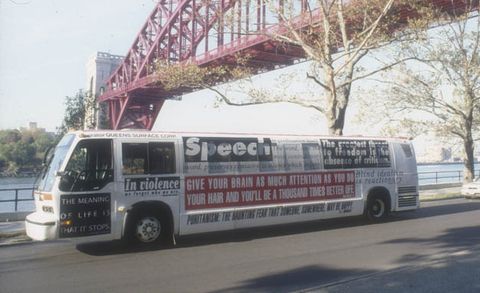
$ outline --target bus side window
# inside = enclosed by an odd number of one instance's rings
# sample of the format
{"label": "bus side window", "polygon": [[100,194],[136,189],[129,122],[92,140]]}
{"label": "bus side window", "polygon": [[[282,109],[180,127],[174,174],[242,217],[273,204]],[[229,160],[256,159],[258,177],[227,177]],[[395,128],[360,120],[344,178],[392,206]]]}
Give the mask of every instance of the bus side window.
{"label": "bus side window", "polygon": [[304,170],[316,170],[321,169],[321,162],[320,145],[317,143],[304,143],[302,144],[303,152],[304,166]]}
{"label": "bus side window", "polygon": [[127,175],[148,174],[148,163],[147,150],[148,144],[144,143],[122,143],[122,152],[123,174]]}
{"label": "bus side window", "polygon": [[176,165],[174,143],[168,142],[153,142],[149,144],[149,158],[150,174],[171,174],[176,172]]}

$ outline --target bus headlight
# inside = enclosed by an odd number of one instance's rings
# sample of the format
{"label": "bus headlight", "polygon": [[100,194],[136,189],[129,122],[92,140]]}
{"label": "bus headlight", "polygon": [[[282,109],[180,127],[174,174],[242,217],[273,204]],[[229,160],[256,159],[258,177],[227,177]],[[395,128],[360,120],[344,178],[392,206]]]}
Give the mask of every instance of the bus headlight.
{"label": "bus headlight", "polygon": [[41,201],[45,201],[52,200],[52,194],[46,193],[41,193],[39,197],[40,202]]}

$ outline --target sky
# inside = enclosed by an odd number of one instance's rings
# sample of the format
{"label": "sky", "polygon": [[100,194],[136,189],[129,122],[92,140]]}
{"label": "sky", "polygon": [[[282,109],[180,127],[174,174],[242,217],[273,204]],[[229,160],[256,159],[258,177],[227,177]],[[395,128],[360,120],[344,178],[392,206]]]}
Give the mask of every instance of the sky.
{"label": "sky", "polygon": [[65,96],[72,96],[86,85],[86,65],[88,58],[97,51],[101,51],[122,55],[126,54],[134,39],[156,2],[152,0],[0,0],[0,129],[26,127],[30,121],[38,122],[39,126],[52,131],[61,124],[63,117]]}

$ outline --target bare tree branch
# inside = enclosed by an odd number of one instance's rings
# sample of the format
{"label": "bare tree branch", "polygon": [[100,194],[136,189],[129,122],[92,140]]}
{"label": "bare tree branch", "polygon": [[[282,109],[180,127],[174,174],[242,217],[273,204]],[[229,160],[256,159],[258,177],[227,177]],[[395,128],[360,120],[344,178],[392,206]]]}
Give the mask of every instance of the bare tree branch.
{"label": "bare tree branch", "polygon": [[326,91],[330,91],[331,89],[322,82],[320,80],[319,81],[315,75],[311,75],[307,72],[306,74],[307,78],[311,79],[316,83],[326,90]]}
{"label": "bare tree branch", "polygon": [[254,105],[273,104],[281,102],[293,104],[301,106],[305,108],[310,108],[314,109],[319,112],[323,113],[324,111],[321,107],[317,106],[297,100],[287,100],[289,99],[283,100],[264,101],[242,102],[234,102],[228,97],[217,90],[215,89],[211,89],[214,91],[218,94],[220,99],[224,101],[227,105],[234,106],[250,106]]}

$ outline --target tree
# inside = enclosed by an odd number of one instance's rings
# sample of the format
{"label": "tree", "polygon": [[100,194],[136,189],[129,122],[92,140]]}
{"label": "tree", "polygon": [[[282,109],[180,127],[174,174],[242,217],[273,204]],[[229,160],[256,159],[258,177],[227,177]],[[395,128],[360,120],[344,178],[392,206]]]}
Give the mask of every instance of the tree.
{"label": "tree", "polygon": [[[34,143],[35,147],[37,151],[40,155],[43,155],[49,147],[53,145],[55,138],[48,134],[44,132],[40,132],[36,137]],[[40,157],[43,158],[43,156]]]}
{"label": "tree", "polygon": [[399,58],[408,57],[412,60],[382,78],[382,82],[388,86],[383,97],[389,97],[377,102],[377,107],[382,107],[384,115],[389,118],[395,128],[408,129],[412,134],[433,131],[439,136],[456,139],[463,143],[464,157],[464,180],[468,182],[472,180],[474,173],[474,141],[480,139],[480,19],[477,12],[473,14],[463,11],[457,11],[451,14],[445,14],[438,11],[432,11],[436,19],[445,19],[447,23],[418,35],[416,42],[409,42],[398,48]]}
{"label": "tree", "polygon": [[28,169],[33,171],[40,166],[43,157],[46,150],[51,146],[55,144],[55,138],[44,130],[42,129],[23,129],[19,130],[0,130],[0,171],[6,171],[6,174],[16,175],[20,169],[28,170]]}
{"label": "tree", "polygon": [[15,129],[16,130],[0,130],[0,144],[9,144],[14,143],[20,140],[21,140],[22,136],[20,131]]}
{"label": "tree", "polygon": [[18,142],[2,145],[0,147],[0,157],[2,161],[6,162],[7,168],[8,173],[12,174],[16,174],[17,170],[21,167],[27,166],[32,167],[35,163],[35,155],[36,151],[34,146],[30,144],[20,141],[16,141]]}
{"label": "tree", "polygon": [[10,159],[20,166],[27,165],[33,165],[34,163],[36,151],[35,147],[31,144],[21,141],[20,141],[13,145],[15,146],[10,154]]}
{"label": "tree", "polygon": [[283,5],[277,10],[281,25],[288,33],[274,34],[274,38],[280,41],[301,46],[308,58],[314,62],[312,68],[306,77],[315,82],[322,89],[321,101],[314,101],[320,105],[315,108],[323,113],[327,120],[329,133],[333,135],[342,135],[353,82],[394,65],[368,72],[355,72],[361,69],[357,66],[361,59],[367,55],[370,50],[386,43],[388,33],[394,29],[392,25],[399,19],[392,7],[395,1],[363,0],[353,1],[331,0],[317,0],[318,12],[309,11],[301,17],[305,27],[298,30],[298,20],[293,13],[296,1],[282,1]]}
{"label": "tree", "polygon": [[79,130],[84,128],[86,116],[86,109],[93,106],[89,104],[92,103],[92,99],[88,99],[86,94],[81,90],[73,96],[67,96],[65,102],[65,110],[64,119],[60,128],[59,129],[59,133],[62,134],[67,132],[71,130]]}

